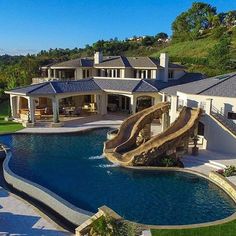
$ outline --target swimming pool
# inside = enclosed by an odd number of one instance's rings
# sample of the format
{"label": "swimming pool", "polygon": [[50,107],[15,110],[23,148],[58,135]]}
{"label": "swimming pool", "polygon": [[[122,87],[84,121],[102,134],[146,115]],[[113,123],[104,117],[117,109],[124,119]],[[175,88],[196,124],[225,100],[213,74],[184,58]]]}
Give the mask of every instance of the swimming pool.
{"label": "swimming pool", "polygon": [[13,156],[10,161],[9,165],[12,171],[21,176],[49,189],[77,207],[93,212],[97,212],[97,208],[103,205],[108,206],[126,219],[146,224],[171,225],[176,225],[200,223],[222,219],[233,214],[236,210],[235,202],[221,189],[211,182],[206,179],[190,173],[165,171],[149,171],[125,169],[114,165],[108,162],[101,154],[108,129],[97,129],[88,132],[73,134],[52,134],[48,135],[38,134],[17,134],[0,136],[0,142],[1,142],[11,147]]}

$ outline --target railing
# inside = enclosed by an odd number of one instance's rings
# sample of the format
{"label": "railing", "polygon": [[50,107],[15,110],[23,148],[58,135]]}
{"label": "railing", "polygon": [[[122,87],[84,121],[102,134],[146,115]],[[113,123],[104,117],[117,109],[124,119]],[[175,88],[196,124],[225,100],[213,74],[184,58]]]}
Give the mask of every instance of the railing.
{"label": "railing", "polygon": [[50,80],[48,77],[41,77],[39,78],[32,78],[32,84],[36,84],[46,82]]}
{"label": "railing", "polygon": [[32,84],[44,83],[45,82],[51,81],[55,81],[62,80],[60,81],[67,80],[65,81],[71,80],[75,80],[75,78],[52,78],[44,77],[41,77],[37,78],[32,78]]}
{"label": "railing", "polygon": [[236,125],[232,120],[228,119],[222,111],[219,111],[216,107],[212,106],[211,109],[211,115],[216,119],[225,127],[231,132],[235,135],[236,135]]}

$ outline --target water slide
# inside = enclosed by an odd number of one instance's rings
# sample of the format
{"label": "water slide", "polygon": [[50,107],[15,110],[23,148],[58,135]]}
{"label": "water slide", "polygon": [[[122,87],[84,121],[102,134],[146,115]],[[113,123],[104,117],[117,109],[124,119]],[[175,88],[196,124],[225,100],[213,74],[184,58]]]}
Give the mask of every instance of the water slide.
{"label": "water slide", "polygon": [[152,120],[160,118],[162,114],[167,112],[170,108],[170,104],[167,102],[161,102],[163,103],[158,103],[158,104],[145,109],[130,116],[126,119],[125,119],[121,125],[117,134],[114,138],[105,142],[105,146],[104,149],[108,151],[120,151],[128,149],[131,146],[135,143],[140,131],[143,129],[146,124],[151,123]]}
{"label": "water slide", "polygon": [[[113,148],[113,150],[108,150],[105,145],[104,152],[109,160],[115,163],[125,166],[150,165],[154,159],[170,150],[172,150],[176,148],[193,135],[194,131],[197,126],[202,113],[201,109],[192,109],[185,106],[181,111],[178,118],[163,132],[159,134],[152,137],[151,139],[137,147],[135,145],[133,149],[124,152],[124,148],[121,152],[118,148]],[[130,138],[126,139],[126,143],[132,136],[132,132],[131,130]],[[132,130],[134,130],[136,126],[134,125]]]}

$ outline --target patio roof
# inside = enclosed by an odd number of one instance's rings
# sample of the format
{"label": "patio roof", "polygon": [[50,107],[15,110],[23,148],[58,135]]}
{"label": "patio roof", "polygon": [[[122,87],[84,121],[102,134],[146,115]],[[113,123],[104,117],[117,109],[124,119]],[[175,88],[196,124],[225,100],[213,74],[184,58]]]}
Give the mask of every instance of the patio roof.
{"label": "patio roof", "polygon": [[177,85],[182,85],[193,81],[200,80],[204,77],[199,73],[188,73],[181,78],[177,80],[169,80],[168,82],[164,82],[159,80],[151,79],[131,79],[109,78],[95,78],[85,79],[70,81],[51,81],[33,85],[18,88],[5,92],[11,94],[34,95],[52,95],[66,93],[79,93],[105,91],[113,91],[133,93],[144,92],[163,92],[170,93],[170,91],[174,93],[178,87]]}
{"label": "patio roof", "polygon": [[51,81],[38,84],[34,85],[31,85],[14,89],[6,92],[7,93],[27,95],[52,95],[64,93],[68,93],[91,92],[101,91],[100,87],[91,79],[82,79],[84,80],[68,81]]}

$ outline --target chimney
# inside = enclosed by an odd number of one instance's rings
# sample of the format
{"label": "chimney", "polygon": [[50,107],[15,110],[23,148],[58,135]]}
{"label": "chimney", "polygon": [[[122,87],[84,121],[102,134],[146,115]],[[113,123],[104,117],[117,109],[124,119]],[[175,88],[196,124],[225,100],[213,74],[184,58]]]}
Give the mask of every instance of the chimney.
{"label": "chimney", "polygon": [[103,57],[102,52],[98,51],[100,52],[95,52],[94,57],[94,64],[98,64],[102,62],[103,61]]}
{"label": "chimney", "polygon": [[160,56],[160,67],[161,65],[164,69],[162,79],[164,82],[168,82],[168,70],[169,58],[167,53],[161,53]]}

